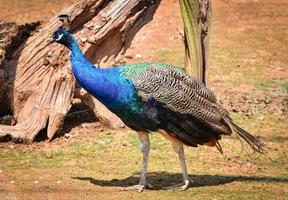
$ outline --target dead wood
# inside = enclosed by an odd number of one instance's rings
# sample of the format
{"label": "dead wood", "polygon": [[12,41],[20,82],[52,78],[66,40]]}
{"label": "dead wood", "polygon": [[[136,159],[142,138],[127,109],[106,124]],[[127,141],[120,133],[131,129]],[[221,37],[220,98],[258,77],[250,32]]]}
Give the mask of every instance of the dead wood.
{"label": "dead wood", "polygon": [[185,68],[187,73],[199,79],[206,85],[206,73],[208,65],[208,61],[209,41],[211,29],[211,17],[212,11],[211,4],[211,0],[179,0],[182,16],[184,24],[184,34],[185,56]]}
{"label": "dead wood", "polygon": [[[75,89],[75,80],[69,64],[69,55],[68,50],[57,44],[48,45],[47,40],[61,25],[56,15],[47,23],[41,26],[32,36],[21,41],[16,49],[15,47],[10,60],[5,54],[0,69],[0,90],[5,89],[6,98],[2,98],[3,102],[0,107],[8,108],[8,110],[0,112],[0,116],[6,115],[9,110],[16,122],[15,126],[0,125],[0,136],[9,135],[17,139],[32,141],[41,130],[47,127],[47,136],[50,140],[58,130],[62,127],[65,117],[71,106],[72,99],[75,93],[91,108],[99,119],[113,127],[122,127],[124,123],[99,102],[89,95]],[[119,64],[125,51],[129,47],[134,36],[142,26],[151,20],[160,0],[147,1],[139,0],[83,0],[62,11],[60,14],[67,14],[71,20],[70,31],[73,32],[86,56],[98,67],[110,67]]]}

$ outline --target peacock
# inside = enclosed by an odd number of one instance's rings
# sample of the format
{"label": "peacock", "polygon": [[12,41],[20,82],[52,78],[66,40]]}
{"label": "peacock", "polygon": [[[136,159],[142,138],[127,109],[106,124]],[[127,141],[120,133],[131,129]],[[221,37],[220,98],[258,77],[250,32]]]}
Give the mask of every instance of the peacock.
{"label": "peacock", "polygon": [[192,182],[189,178],[186,165],[183,145],[194,147],[201,145],[216,146],[221,153],[222,151],[219,141],[222,135],[231,135],[233,131],[242,139],[247,142],[254,151],[261,153],[265,152],[264,143],[244,130],[234,123],[229,114],[222,106],[218,104],[216,96],[200,81],[188,75],[180,69],[168,64],[147,62],[143,63],[133,64],[111,68],[98,68],[86,59],[73,35],[68,29],[61,27],[51,37],[51,42],[56,42],[65,46],[70,50],[70,58],[72,70],[79,85],[100,101],[115,114],[122,119],[126,125],[137,132],[143,155],[143,160],[139,184],[131,187],[127,187],[126,190],[134,189],[140,192],[147,188],[153,188],[146,180],[148,162],[150,147],[149,133],[158,132],[170,142],[175,152],[178,154],[182,171],[184,184],[179,188],[184,191],[190,186]]}

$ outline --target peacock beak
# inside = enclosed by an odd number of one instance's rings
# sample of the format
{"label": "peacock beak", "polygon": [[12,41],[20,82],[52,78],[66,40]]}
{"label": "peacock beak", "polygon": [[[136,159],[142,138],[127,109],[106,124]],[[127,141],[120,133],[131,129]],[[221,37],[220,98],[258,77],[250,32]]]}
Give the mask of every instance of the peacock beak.
{"label": "peacock beak", "polygon": [[47,40],[48,44],[51,44],[52,43],[56,41],[52,38],[54,37],[49,37]]}

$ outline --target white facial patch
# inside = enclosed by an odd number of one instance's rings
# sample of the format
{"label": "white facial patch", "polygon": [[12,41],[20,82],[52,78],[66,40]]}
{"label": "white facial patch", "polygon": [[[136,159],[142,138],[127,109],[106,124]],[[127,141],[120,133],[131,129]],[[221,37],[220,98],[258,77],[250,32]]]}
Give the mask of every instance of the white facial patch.
{"label": "white facial patch", "polygon": [[63,38],[64,34],[59,34],[57,38],[54,39],[54,41],[59,41]]}

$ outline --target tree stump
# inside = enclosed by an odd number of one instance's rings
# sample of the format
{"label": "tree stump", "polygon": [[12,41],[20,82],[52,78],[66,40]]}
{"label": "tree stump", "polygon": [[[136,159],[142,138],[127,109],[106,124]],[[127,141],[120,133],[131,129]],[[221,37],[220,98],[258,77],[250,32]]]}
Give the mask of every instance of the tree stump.
{"label": "tree stump", "polygon": [[[32,141],[41,130],[47,127],[47,136],[50,140],[58,130],[62,127],[64,119],[71,106],[72,99],[74,95],[82,99],[94,112],[97,118],[115,128],[123,126],[123,122],[106,108],[98,101],[85,92],[79,92],[72,72],[70,66],[68,50],[62,46],[57,44],[50,44],[46,41],[52,34],[56,30],[62,25],[56,15],[46,24],[39,25],[38,23],[23,26],[11,25],[11,28],[6,24],[2,31],[1,22],[0,25],[0,104],[0,117],[10,113],[16,125],[0,125],[0,136],[9,135],[16,139]],[[141,27],[152,19],[154,13],[161,0],[149,0],[145,1],[141,0],[83,0],[62,11],[60,14],[67,14],[71,19],[70,30],[75,36],[78,41],[81,48],[87,57],[98,67],[110,67],[119,64],[126,50],[130,45],[132,40]],[[3,37],[3,31],[11,33],[5,40]]]}

